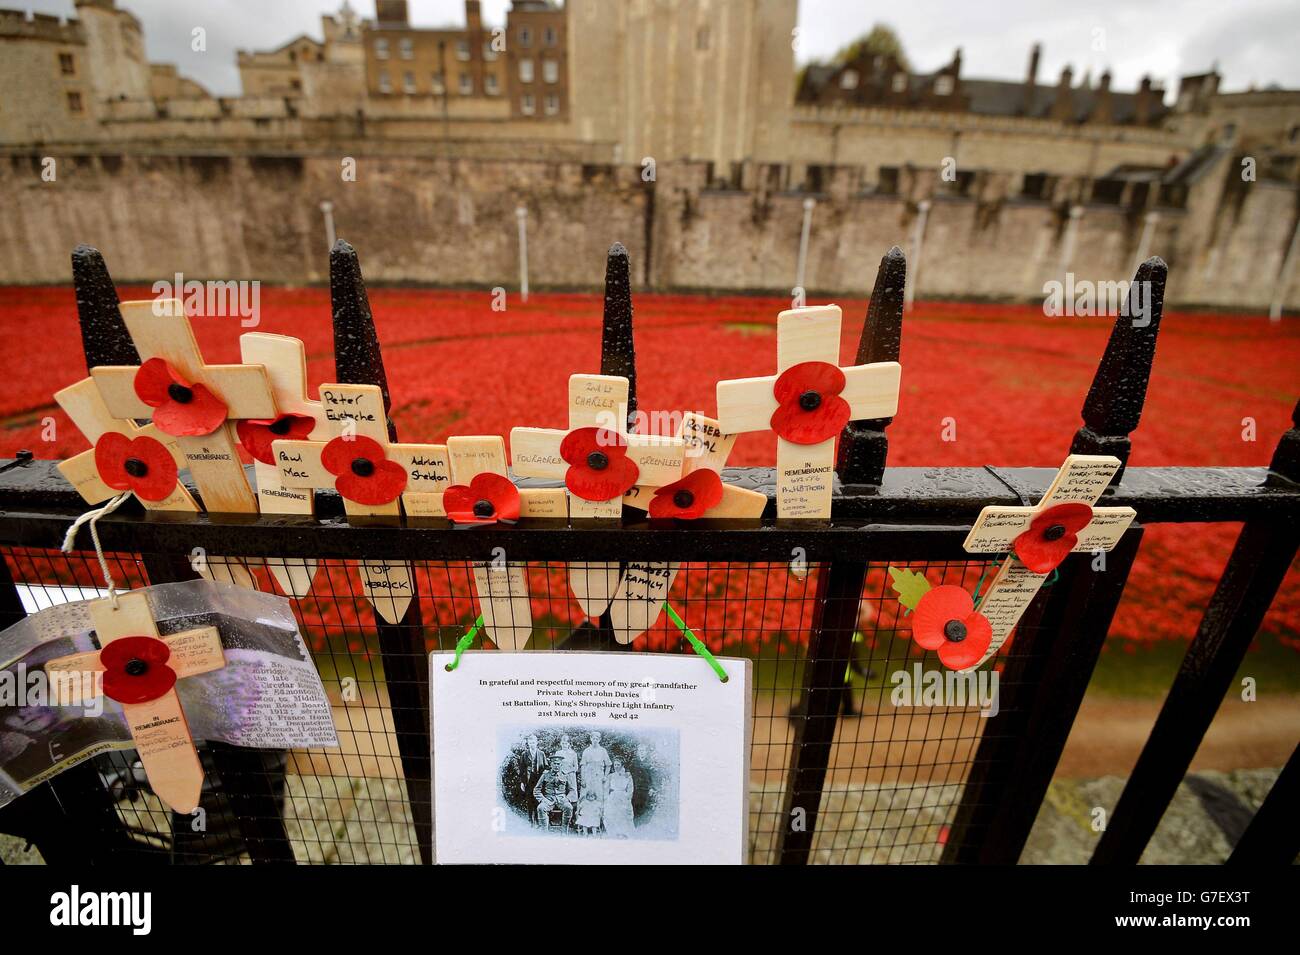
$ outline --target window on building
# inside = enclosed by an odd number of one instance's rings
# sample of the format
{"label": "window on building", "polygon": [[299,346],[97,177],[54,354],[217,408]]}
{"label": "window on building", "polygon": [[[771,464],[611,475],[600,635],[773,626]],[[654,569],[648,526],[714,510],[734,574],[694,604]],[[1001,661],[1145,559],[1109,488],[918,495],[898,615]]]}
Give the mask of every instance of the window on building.
{"label": "window on building", "polygon": [[546,83],[553,84],[558,82],[559,74],[559,65],[557,60],[542,60],[543,79]]}
{"label": "window on building", "polygon": [[544,110],[546,115],[557,115],[559,112],[559,96],[556,94],[547,94],[544,99]]}
{"label": "window on building", "polygon": [[907,91],[908,87],[908,75],[902,72],[894,73],[892,80],[892,88],[895,93],[902,93]]}
{"label": "window on building", "polygon": [[556,46],[558,38],[556,29],[552,27],[546,27],[543,34],[543,41],[545,46],[550,47]]}
{"label": "window on building", "polygon": [[403,89],[406,94],[413,94],[416,92],[416,83],[414,73],[406,71],[403,75]]}
{"label": "window on building", "polygon": [[845,90],[853,90],[857,88],[859,84],[859,75],[857,71],[852,69],[846,69],[841,73],[840,80],[840,87]]}
{"label": "window on building", "polygon": [[75,75],[75,60],[73,54],[69,53],[59,53],[58,55],[60,70],[63,75]]}
{"label": "window on building", "polygon": [[524,93],[521,99],[521,112],[525,115],[533,115],[535,112],[535,99],[533,94],[529,93]]}
{"label": "window on building", "polygon": [[445,85],[442,72],[434,72],[431,77],[431,87],[434,94],[439,95],[445,93]]}
{"label": "window on building", "polygon": [[711,43],[710,28],[706,25],[698,28],[696,35],[696,47],[697,51],[705,51],[709,50]]}
{"label": "window on building", "polygon": [[461,95],[471,95],[474,90],[473,78],[470,73],[461,72],[459,76],[458,88]]}
{"label": "window on building", "polygon": [[290,80],[290,89],[295,92],[301,92],[301,82],[298,78],[294,78]]}
{"label": "window on building", "polygon": [[954,81],[952,76],[948,74],[943,74],[935,78],[934,85],[934,93],[939,96],[947,96],[952,94],[954,89]]}
{"label": "window on building", "polygon": [[484,61],[495,61],[498,56],[497,51],[493,48],[492,41],[486,41],[483,45],[482,53]]}
{"label": "window on building", "polygon": [[377,59],[389,59],[389,46],[387,38],[376,38],[374,45],[374,52]]}
{"label": "window on building", "polygon": [[496,73],[487,73],[484,78],[485,84],[485,92],[490,95],[497,95],[499,92],[499,82]]}
{"label": "window on building", "polygon": [[381,71],[378,76],[378,88],[381,93],[390,93],[392,89],[391,81],[389,75],[386,71]]}
{"label": "window on building", "polygon": [[399,40],[399,56],[403,59],[413,59],[414,55],[414,48],[412,39],[408,38],[403,38]]}
{"label": "window on building", "polygon": [[531,83],[534,79],[534,63],[532,59],[521,59],[519,62],[519,78],[522,83]]}
{"label": "window on building", "polygon": [[518,37],[520,45],[526,47],[531,46],[532,38],[531,29],[526,26],[519,28]]}
{"label": "window on building", "polygon": [[471,57],[471,50],[469,40],[461,40],[457,42],[456,51],[457,59],[461,61],[469,61]]}
{"label": "window on building", "polygon": [[68,109],[71,113],[78,114],[83,112],[82,98],[80,92],[74,91],[70,91],[66,93]]}

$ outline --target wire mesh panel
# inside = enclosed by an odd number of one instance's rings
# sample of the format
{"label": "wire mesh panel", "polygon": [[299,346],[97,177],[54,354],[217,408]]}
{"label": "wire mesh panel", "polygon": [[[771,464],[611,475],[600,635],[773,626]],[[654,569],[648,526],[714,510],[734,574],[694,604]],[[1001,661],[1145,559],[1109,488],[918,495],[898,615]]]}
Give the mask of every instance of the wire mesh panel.
{"label": "wire mesh panel", "polygon": [[[997,700],[970,683],[969,698],[934,693],[933,676],[950,672],[910,639],[910,623],[890,584],[887,562],[868,563],[861,594],[819,598],[842,603],[857,625],[849,658],[835,662],[831,684],[808,683],[809,634],[816,626],[820,564],[812,564],[801,577],[786,562],[683,562],[668,599],[683,621],[714,653],[748,657],[754,664],[750,802],[751,862],[777,862],[785,833],[799,825],[787,806],[792,767],[799,761],[798,721],[812,719],[809,696],[832,698],[834,729],[809,860],[816,863],[936,862],[943,851],[975,752]],[[380,650],[377,617],[361,588],[355,561],[319,560],[310,594],[290,602],[327,693],[340,746],[284,752],[239,750],[216,743],[200,746],[206,774],[201,828],[190,816],[174,816],[153,796],[129,742],[54,780],[60,812],[89,818],[106,856],[143,855],[172,861],[243,862],[273,857],[305,863],[418,862],[421,858],[416,817],[429,811],[427,788],[413,798],[397,727],[428,724],[427,709],[407,713],[393,703],[403,687],[386,676],[384,665],[422,674],[427,650],[452,650],[479,616],[471,562],[412,560],[424,646],[404,661]],[[665,613],[627,648],[586,617],[569,590],[570,565],[561,561],[529,561],[526,569],[534,628],[526,649],[592,649],[693,653],[688,641]],[[26,609],[97,596],[102,579],[94,553],[7,548],[2,551]],[[973,591],[990,568],[987,561],[895,563],[925,576],[932,586],[952,583]],[[159,555],[109,553],[110,571],[120,586],[146,586]],[[994,691],[1004,664],[1034,645],[1032,625],[1005,647],[980,686]],[[4,732],[52,740],[56,728],[19,726],[10,711]],[[266,568],[247,561],[259,589],[275,589]],[[88,801],[107,811],[86,815]]]}

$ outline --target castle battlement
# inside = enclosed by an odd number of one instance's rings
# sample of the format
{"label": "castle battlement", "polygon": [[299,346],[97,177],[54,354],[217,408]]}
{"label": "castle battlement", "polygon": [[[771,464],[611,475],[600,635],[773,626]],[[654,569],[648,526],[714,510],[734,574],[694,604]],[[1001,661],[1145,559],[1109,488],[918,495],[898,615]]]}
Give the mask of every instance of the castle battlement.
{"label": "castle battlement", "polygon": [[85,34],[81,23],[74,19],[65,20],[57,16],[46,14],[29,14],[25,11],[4,8],[0,8],[0,38],[25,39],[80,45],[85,45]]}

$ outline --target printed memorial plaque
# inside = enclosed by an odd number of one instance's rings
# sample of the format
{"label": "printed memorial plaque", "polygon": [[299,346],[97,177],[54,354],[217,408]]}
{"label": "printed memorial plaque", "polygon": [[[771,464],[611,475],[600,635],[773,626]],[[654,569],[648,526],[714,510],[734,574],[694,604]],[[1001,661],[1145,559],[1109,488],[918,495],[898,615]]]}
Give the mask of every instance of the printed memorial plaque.
{"label": "printed memorial plaque", "polygon": [[750,661],[719,659],[729,678],[723,683],[704,659],[694,655],[471,651],[460,656],[441,651],[430,654],[435,860],[442,863],[672,864],[677,863],[738,864],[747,850]]}

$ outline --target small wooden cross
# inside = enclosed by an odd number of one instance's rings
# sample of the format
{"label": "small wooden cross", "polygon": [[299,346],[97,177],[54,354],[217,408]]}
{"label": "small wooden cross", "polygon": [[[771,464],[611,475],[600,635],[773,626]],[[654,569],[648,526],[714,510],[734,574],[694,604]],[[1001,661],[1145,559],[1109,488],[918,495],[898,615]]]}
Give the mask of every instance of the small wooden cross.
{"label": "small wooden cross", "polygon": [[[616,639],[621,643],[630,643],[652,626],[659,617],[680,566],[679,562],[629,561],[610,606],[610,616]],[[694,412],[683,414],[677,436],[683,440],[684,455],[679,478],[706,469],[720,474],[734,445],[736,436],[724,433],[716,420]],[[767,503],[766,494],[723,483],[720,502],[700,515],[707,519],[733,518],[754,519],[761,517]],[[640,484],[627,492],[624,504],[643,511],[648,508],[657,488]]]}
{"label": "small wooden cross", "polygon": [[[394,517],[402,515],[402,499],[444,491],[450,480],[446,446],[438,445],[389,443],[387,418],[379,386],[332,383],[319,386],[327,430],[335,436],[332,440],[275,440],[272,446],[282,485],[287,488],[310,489],[324,488],[337,489],[342,496],[346,513],[351,517],[383,516]],[[363,591],[381,617],[391,623],[400,623],[412,599],[413,589],[410,565],[402,561],[362,560],[360,566]],[[394,489],[389,499],[376,503],[365,503],[349,496],[355,484],[381,480],[391,473]],[[323,457],[328,446],[347,448],[354,443],[359,454],[339,471],[330,471]],[[378,460],[360,453],[371,442],[378,447]],[[413,497],[413,506],[428,508],[425,500]],[[388,467],[396,464],[400,474]]]}
{"label": "small wooden cross", "polygon": [[[140,428],[132,420],[116,418],[109,410],[92,378],[88,377],[55,393],[54,398],[84,436],[94,445],[104,434],[115,433],[129,438],[148,437],[160,442],[170,453],[178,469],[186,466],[185,459],[174,438],[161,432],[152,424]],[[89,504],[99,504],[123,492],[106,484],[100,477],[95,460],[94,447],[60,463],[59,470]],[[146,509],[197,513],[200,508],[179,480],[175,489],[164,500],[154,501],[138,498]]]}
{"label": "small wooden cross", "polygon": [[[525,563],[495,560],[473,563],[473,578],[483,622],[482,630],[499,648],[522,650],[532,633],[531,605]],[[447,454],[449,459],[452,484],[467,486],[480,474],[489,473],[508,478],[505,444],[501,436],[455,436],[447,438]],[[541,518],[564,517],[566,513],[565,489],[561,488],[524,488],[519,491],[520,518]],[[431,502],[438,511],[443,511],[441,499],[443,492],[437,492],[438,502]]]}
{"label": "small wooden cross", "polygon": [[[990,553],[1013,552],[1003,562],[977,608],[992,625],[993,639],[983,657],[969,669],[975,669],[999,650],[1052,571],[1043,564],[1037,573],[1015,554],[1027,544],[1039,551],[1057,541],[1069,542],[1069,534],[1077,539],[1068,552],[1112,551],[1137,515],[1132,507],[1094,507],[1122,463],[1117,457],[1073,454],[1067,457],[1041,501],[1035,507],[991,506],[983,508],[962,546],[969,553]],[[1025,540],[1025,534],[1033,534],[1034,540]],[[1043,558],[1050,562],[1054,557],[1048,554]],[[1058,524],[1055,515],[1062,516]]]}
{"label": "small wooden cross", "polygon": [[[675,481],[680,474],[683,452],[682,439],[628,434],[626,428],[629,387],[625,377],[577,374],[570,377],[568,389],[568,430],[518,427],[511,430],[510,446],[514,473],[518,476],[565,480],[570,467],[561,454],[561,445],[569,434],[580,429],[595,428],[617,435],[626,445],[626,457],[636,465],[639,483],[657,487]],[[621,572],[619,562],[569,563],[571,589],[586,615],[594,620],[606,610],[618,585]],[[569,492],[569,518],[621,518],[624,494],[600,501],[587,500]]]}
{"label": "small wooden cross", "polygon": [[[831,514],[835,437],[847,421],[894,417],[897,407],[902,367],[895,361],[839,368],[841,309],[836,305],[826,305],[781,311],[777,323],[777,375],[722,381],[716,387],[719,426],[729,435],[777,429],[777,517],[784,518],[827,519]],[[824,437],[811,433],[805,422],[827,423],[838,408],[840,425]],[[798,442],[780,436],[783,430],[798,437]]]}
{"label": "small wooden cross", "polygon": [[190,814],[199,806],[204,774],[174,683],[178,680],[225,667],[224,653],[217,628],[210,626],[189,630],[160,638],[146,594],[140,591],[118,595],[116,608],[110,598],[99,599],[89,603],[89,612],[101,649],[50,660],[44,667],[61,705],[79,705],[88,699],[85,689],[95,698],[103,694],[107,666],[103,653],[117,640],[132,639],[131,649],[142,643],[144,651],[154,651],[161,644],[166,646],[166,653],[145,652],[114,665],[113,684],[108,695],[135,700],[136,680],[142,685],[157,680],[160,669],[174,672],[169,688],[153,699],[147,691],[140,694],[140,702],[119,701],[150,784],[159,799],[177,813]]}
{"label": "small wooden cross", "polygon": [[[300,419],[310,418],[314,423],[303,437],[317,440],[328,433],[323,403],[309,398],[305,347],[299,338],[255,332],[240,336],[241,354],[244,364],[264,366],[274,398],[277,415],[269,430],[275,430],[286,421],[285,416],[296,416]],[[258,460],[254,453],[258,503],[263,514],[314,514],[314,493],[310,490],[285,487],[280,478],[280,469],[274,464]],[[318,563],[310,559],[285,560],[279,557],[265,557],[265,565],[287,595],[298,598],[306,596],[310,591]],[[251,427],[246,421],[241,427]]]}
{"label": "small wooden cross", "polygon": [[[276,408],[265,369],[257,364],[206,365],[180,300],[122,302],[121,314],[144,364],[161,358],[170,370],[184,378],[190,386],[175,385],[168,389],[169,400],[187,405],[195,399],[195,391],[200,385],[226,405],[225,418],[209,434],[176,436],[176,441],[184,455],[205,507],[210,512],[257,514],[257,502],[237,453],[233,420],[274,418]],[[154,419],[156,409],[137,394],[136,379],[143,366],[101,366],[90,370],[108,408],[115,417],[130,419]]]}

